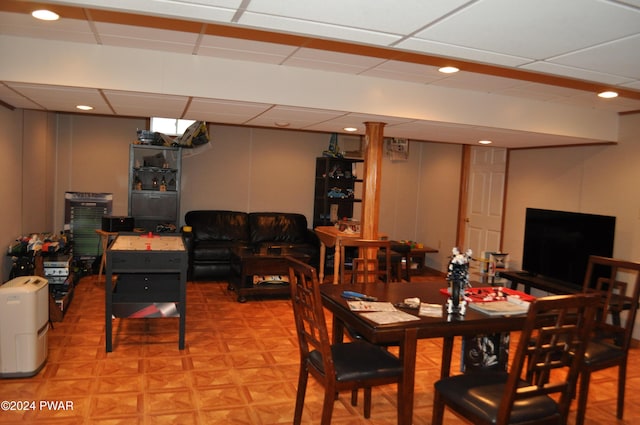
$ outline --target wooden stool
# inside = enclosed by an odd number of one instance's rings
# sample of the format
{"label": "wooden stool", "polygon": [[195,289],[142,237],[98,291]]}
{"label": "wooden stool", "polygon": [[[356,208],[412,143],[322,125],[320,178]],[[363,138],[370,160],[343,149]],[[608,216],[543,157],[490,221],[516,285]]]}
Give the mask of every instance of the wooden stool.
{"label": "wooden stool", "polygon": [[94,230],[101,238],[102,256],[99,268],[99,274],[98,278],[100,281],[103,270],[106,266],[106,251],[108,247],[111,237],[114,237],[118,235],[118,232],[110,232],[99,229]]}

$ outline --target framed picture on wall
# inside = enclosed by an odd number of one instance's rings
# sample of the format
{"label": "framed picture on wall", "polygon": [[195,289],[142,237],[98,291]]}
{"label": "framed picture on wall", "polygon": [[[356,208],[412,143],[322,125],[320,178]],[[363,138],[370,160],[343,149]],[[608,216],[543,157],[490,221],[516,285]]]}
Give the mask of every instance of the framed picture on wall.
{"label": "framed picture on wall", "polygon": [[387,157],[393,161],[405,161],[408,159],[409,149],[409,140],[405,138],[385,138],[386,152]]}
{"label": "framed picture on wall", "polygon": [[362,159],[364,155],[364,149],[363,142],[364,136],[356,135],[339,135],[339,143],[340,147],[344,150],[344,156],[347,158]]}

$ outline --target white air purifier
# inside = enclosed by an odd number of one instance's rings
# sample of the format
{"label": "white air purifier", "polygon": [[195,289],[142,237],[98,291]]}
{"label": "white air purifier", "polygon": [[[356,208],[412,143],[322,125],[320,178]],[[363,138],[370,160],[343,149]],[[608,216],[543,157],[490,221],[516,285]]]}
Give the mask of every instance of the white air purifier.
{"label": "white air purifier", "polygon": [[42,277],[34,276],[20,276],[9,281],[0,286],[0,378],[17,378],[34,376],[44,367],[48,354],[49,304],[49,296],[48,280]]}

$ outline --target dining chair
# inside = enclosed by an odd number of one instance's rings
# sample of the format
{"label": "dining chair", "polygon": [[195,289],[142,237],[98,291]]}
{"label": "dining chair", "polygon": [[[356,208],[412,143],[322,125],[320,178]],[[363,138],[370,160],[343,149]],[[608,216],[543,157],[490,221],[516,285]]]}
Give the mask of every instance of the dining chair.
{"label": "dining chair", "polygon": [[[544,297],[531,302],[528,313],[509,372],[503,371],[478,371],[444,378],[434,383],[434,400],[432,418],[432,425],[442,425],[445,406],[474,425],[539,424],[566,424],[569,410],[583,357],[595,319],[599,298],[596,294],[575,294]],[[536,379],[530,382],[524,379],[527,369],[533,369]]]}
{"label": "dining chair", "polygon": [[[640,288],[640,263],[599,256],[591,256],[588,261],[583,288],[584,293],[596,292],[600,294],[601,304],[594,331],[594,335],[587,347],[584,358],[584,363],[580,373],[576,425],[582,425],[585,419],[591,373],[613,367],[618,367],[618,377],[616,415],[618,419],[623,419],[628,353],[631,344],[634,325],[639,304]],[[601,275],[606,271],[606,276]]]}
{"label": "dining chair", "polygon": [[[391,259],[392,255],[391,250],[391,242],[388,240],[375,240],[350,238],[351,239],[343,239],[340,244],[341,263],[340,264],[340,284],[347,283],[347,270],[346,266],[347,260],[347,249],[352,248],[355,253],[352,252],[351,265],[349,280],[350,283],[372,283],[381,281],[386,283],[390,283],[392,279]],[[347,332],[352,339],[362,339],[362,336],[350,327],[346,327]],[[380,258],[384,263],[384,268],[380,267]],[[354,391],[353,397],[357,399],[357,391]]]}
{"label": "dining chair", "polygon": [[340,283],[346,283],[346,276],[347,250],[353,247],[352,251],[356,251],[353,255],[351,269],[351,283],[370,283],[378,281],[383,281],[388,283],[392,280],[391,244],[389,240],[373,240],[365,239],[345,238],[340,241]]}
{"label": "dining chair", "polygon": [[[365,393],[364,408],[364,417],[369,419],[371,410],[371,397],[372,387],[394,383],[399,385],[402,373],[401,361],[383,348],[361,340],[352,342],[331,344],[325,320],[316,268],[287,256],[291,297],[300,353],[300,365],[294,419],[294,425],[301,423],[308,378],[310,373],[324,388],[324,397],[321,421],[321,425],[328,425],[331,421],[334,403],[340,391],[348,390],[352,391],[352,406],[358,402],[353,397],[354,392],[363,387]],[[397,395],[400,402],[401,393],[398,388]]]}

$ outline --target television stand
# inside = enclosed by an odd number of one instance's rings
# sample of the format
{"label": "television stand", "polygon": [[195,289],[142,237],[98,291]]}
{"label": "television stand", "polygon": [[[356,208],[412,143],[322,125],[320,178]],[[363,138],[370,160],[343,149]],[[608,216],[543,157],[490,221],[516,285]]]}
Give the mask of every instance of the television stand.
{"label": "television stand", "polygon": [[510,289],[517,289],[517,284],[522,284],[524,287],[524,292],[529,295],[532,287],[555,294],[572,294],[581,292],[583,289],[574,285],[556,280],[534,275],[525,271],[511,271],[505,270],[499,272],[500,277],[510,281],[511,283]]}

